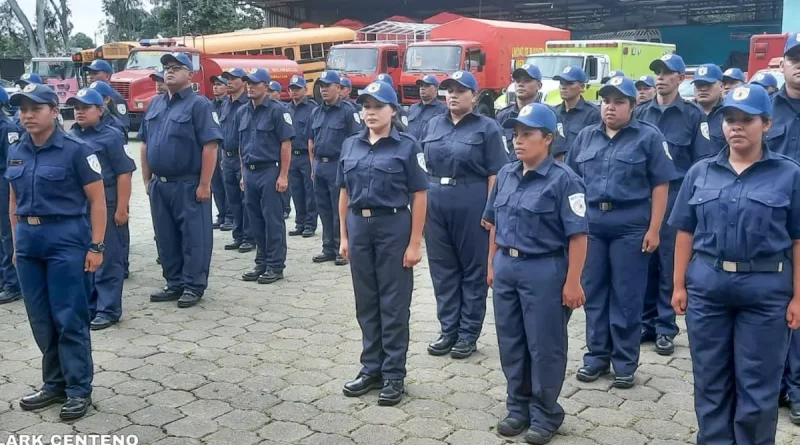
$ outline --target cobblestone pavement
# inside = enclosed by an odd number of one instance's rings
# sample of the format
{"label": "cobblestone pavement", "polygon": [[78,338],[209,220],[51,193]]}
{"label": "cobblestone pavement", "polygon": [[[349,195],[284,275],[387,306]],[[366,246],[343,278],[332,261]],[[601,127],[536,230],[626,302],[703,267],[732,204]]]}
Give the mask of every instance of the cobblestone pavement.
{"label": "cobblestone pavement", "polygon": [[[407,395],[398,407],[378,407],[376,391],[356,400],[342,396],[341,385],[359,372],[360,333],[354,315],[354,302],[348,267],[312,264],[310,258],[320,248],[320,235],[310,239],[290,238],[286,279],[272,286],[241,282],[240,274],[252,267],[253,254],[230,253],[221,249],[231,234],[216,232],[210,287],[198,308],[178,309],[174,303],[150,304],[148,294],[163,283],[156,257],[148,203],[136,173],[132,206],[131,278],[126,282],[123,320],[114,327],[92,334],[95,369],[94,407],[87,417],[71,424],[58,421],[58,406],[38,412],[21,412],[16,400],[41,385],[41,354],[35,346],[21,301],[0,307],[0,444],[11,434],[117,433],[138,435],[140,444],[176,445],[209,444],[393,445],[496,445],[523,441],[503,439],[494,432],[495,425],[505,414],[505,380],[500,368],[490,301],[478,354],[464,361],[428,356],[425,344],[436,338],[439,330],[428,269],[425,261],[415,269],[415,288],[411,319],[411,342],[408,360]],[[647,344],[643,349],[636,387],[629,390],[612,389],[609,377],[587,385],[573,378],[584,351],[584,313],[578,310],[570,321],[570,359],[561,401],[568,414],[554,445],[631,444],[675,445],[695,442],[691,366],[685,333],[678,337],[674,357],[660,357]],[[785,408],[781,410],[777,444],[800,445]]]}

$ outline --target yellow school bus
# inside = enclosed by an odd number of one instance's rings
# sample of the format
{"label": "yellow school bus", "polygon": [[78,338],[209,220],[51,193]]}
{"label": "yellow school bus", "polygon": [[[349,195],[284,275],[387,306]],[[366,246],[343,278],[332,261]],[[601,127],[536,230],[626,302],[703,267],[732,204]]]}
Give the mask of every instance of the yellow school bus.
{"label": "yellow school bus", "polygon": [[115,73],[116,72],[124,70],[131,48],[140,46],[138,42],[128,42],[119,42],[107,43],[97,47],[94,51],[94,58],[106,60],[111,66]]}
{"label": "yellow school bus", "polygon": [[94,59],[95,48],[91,48],[77,52],[72,55],[72,60],[75,66],[75,69],[78,76],[79,86],[82,88],[88,85],[87,79],[83,68],[89,65]]}

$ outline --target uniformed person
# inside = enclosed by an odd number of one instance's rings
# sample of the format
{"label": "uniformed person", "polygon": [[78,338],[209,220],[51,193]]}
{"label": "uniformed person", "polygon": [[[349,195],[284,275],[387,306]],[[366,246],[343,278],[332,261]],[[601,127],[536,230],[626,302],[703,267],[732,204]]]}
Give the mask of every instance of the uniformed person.
{"label": "uniformed person", "polygon": [[[407,132],[409,123],[408,116],[404,108],[402,106],[397,109],[397,114],[393,120],[393,124],[398,130],[402,132]],[[389,85],[394,89],[395,89],[393,78],[389,74],[385,73],[381,73],[376,77],[376,81],[385,83]],[[349,102],[353,104],[360,109],[360,105],[351,102]]]}
{"label": "uniformed person", "polygon": [[149,76],[151,80],[155,81],[156,87],[156,94],[162,94],[168,92],[164,80],[164,75],[163,71],[157,71]]}
{"label": "uniformed person", "polygon": [[[340,99],[344,101],[351,101],[352,83],[349,78],[344,76],[340,76]],[[356,105],[360,109],[360,105]]]}
{"label": "uniformed person", "polygon": [[447,107],[444,102],[438,99],[439,80],[432,75],[426,75],[415,83],[419,88],[420,98],[420,102],[414,104],[409,107],[408,114],[408,127],[406,132],[412,135],[419,140],[423,137],[422,132],[425,125],[434,116],[446,113]]}
{"label": "uniformed person", "polygon": [[[227,197],[224,185],[221,163],[223,156],[221,145],[218,151],[218,164],[215,169],[211,182],[212,194],[217,211],[217,215],[215,220],[212,224],[212,229],[219,229],[222,231],[233,231],[233,215],[227,204]],[[222,76],[212,76],[210,80],[212,84],[212,92],[214,97],[212,103],[214,111],[220,116],[228,101],[228,82],[226,78]]]}
{"label": "uniformed person", "polygon": [[501,365],[507,380],[507,402],[508,416],[496,426],[498,433],[505,436],[518,435],[530,427],[525,437],[529,443],[548,443],[564,420],[564,409],[556,402],[564,381],[567,363],[568,341],[567,325],[571,311],[584,305],[585,297],[580,281],[586,255],[588,226],[586,217],[585,188],[583,181],[568,167],[555,161],[548,151],[557,130],[557,120],[553,111],[545,105],[533,103],[522,108],[517,118],[507,120],[504,125],[514,129],[517,159],[501,168],[487,203],[483,218],[492,224],[490,236],[488,282],[493,288],[494,311]]}
{"label": "uniformed person", "polygon": [[730,68],[725,70],[723,74],[722,81],[724,93],[722,94],[727,95],[730,90],[739,86],[743,85],[746,81],[745,76],[741,69],[737,68]]}
{"label": "uniformed person", "polygon": [[553,135],[564,134],[564,145],[568,150],[580,131],[584,128],[600,122],[600,112],[598,107],[585,101],[582,95],[588,81],[588,75],[579,67],[570,65],[564,68],[561,73],[555,76],[554,80],[559,81],[562,103],[553,108],[558,119],[557,130]]}
{"label": "uniformed person", "polygon": [[11,183],[9,211],[14,235],[16,265],[28,317],[36,342],[43,354],[42,369],[44,384],[36,393],[23,397],[19,403],[23,410],[39,409],[58,403],[64,403],[59,414],[62,419],[71,420],[84,416],[91,404],[93,370],[89,324],[89,295],[92,273],[96,271],[103,261],[106,210],[100,162],[88,145],[57,127],[58,97],[49,86],[30,84],[10,98],[11,105],[20,107],[21,119],[28,132],[9,149],[5,178]]}
{"label": "uniformed person", "polygon": [[[110,85],[113,72],[112,67],[105,60],[97,59],[84,69],[88,72],[88,78],[90,83],[97,81],[102,81],[107,83]],[[130,118],[129,116],[126,102],[119,92],[113,90],[113,96],[112,96],[114,107],[123,123],[126,128],[130,128]]]}
{"label": "uniformed person", "polygon": [[655,78],[650,75],[642,75],[635,83],[638,94],[637,95],[637,105],[639,105],[652,100],[656,96],[655,82]]}
{"label": "uniformed person", "polygon": [[800,255],[800,166],[795,161],[774,152],[764,142],[764,134],[770,129],[772,109],[767,91],[756,85],[744,85],[731,90],[724,101],[724,133],[729,146],[715,156],[700,160],[686,175],[669,222],[679,230],[675,253],[675,286],[672,304],[678,314],[685,312],[694,379],[695,409],[698,425],[697,444],[775,444],[778,413],[779,381],[784,368],[790,329],[800,328],[800,297],[793,286],[800,272],[792,260]]}
{"label": "uniformed person", "polygon": [[319,105],[313,100],[307,97],[307,84],[302,75],[295,75],[290,79],[289,88],[290,101],[289,108],[296,136],[292,139],[292,159],[290,165],[289,176],[290,188],[294,191],[292,195],[295,209],[295,228],[288,232],[288,236],[300,236],[307,238],[314,236],[317,228],[318,219],[314,195],[314,186],[311,176],[311,168],[312,164],[309,159],[309,140],[312,136],[311,125],[311,114],[313,109]]}
{"label": "uniformed person", "polygon": [[[29,84],[43,84],[41,77],[36,73],[25,73],[17,80],[16,85],[21,89],[22,89]],[[26,131],[24,126],[20,122],[19,112],[18,110],[13,118],[12,122],[20,128],[22,132]],[[61,118],[60,113],[58,118]]]}
{"label": "uniformed person", "polygon": [[379,405],[396,405],[401,401],[404,391],[405,366],[409,342],[409,322],[413,283],[413,269],[422,259],[421,245],[426,213],[426,190],[429,186],[423,152],[416,139],[400,132],[393,126],[393,116],[399,106],[396,93],[388,84],[376,82],[369,85],[357,100],[363,104],[366,129],[345,140],[338,166],[337,183],[341,188],[338,210],[342,223],[340,253],[345,259],[349,257],[356,303],[356,314],[362,333],[361,371],[357,377],[343,386],[345,396],[360,396],[375,388],[382,388],[378,400]]}
{"label": "uniformed person", "polygon": [[68,99],[67,105],[74,107],[76,121],[70,133],[87,144],[100,163],[104,183],[107,219],[106,223],[104,260],[94,276],[94,288],[91,295],[90,312],[93,318],[89,327],[93,330],[104,329],[118,322],[122,313],[122,296],[126,254],[125,246],[129,239],[128,212],[131,190],[131,178],[136,166],[122,133],[116,128],[103,124],[102,116],[107,110],[102,95],[95,89],[87,88],[78,91],[74,97]]}
{"label": "uniformed person", "polygon": [[241,182],[241,163],[239,145],[239,134],[235,118],[237,111],[249,102],[246,92],[246,85],[242,79],[246,74],[242,68],[234,68],[221,74],[228,82],[227,87],[230,98],[224,105],[220,114],[220,124],[223,135],[221,166],[224,186],[226,194],[226,203],[232,216],[232,242],[224,246],[224,250],[237,250],[241,253],[245,253],[255,250],[255,242],[252,236],[249,223],[249,217],[244,204],[244,193],[240,186]]}
{"label": "uniformed person", "polygon": [[268,95],[269,99],[279,102],[279,105],[286,107],[287,104],[281,101],[281,95],[282,87],[279,82],[273,80],[269,82],[268,89]]}
{"label": "uniformed person", "polygon": [[695,73],[695,77],[692,81],[694,88],[694,101],[699,105],[706,116],[707,123],[701,123],[701,132],[705,138],[710,139],[713,151],[718,152],[726,145],[726,141],[722,132],[722,122],[723,118],[722,113],[718,111],[722,106],[724,96],[722,82],[722,70],[715,64],[703,64],[698,67]]}
{"label": "uniformed person", "polygon": [[118,115],[113,103],[112,98],[114,90],[112,89],[110,85],[102,81],[91,82],[89,87],[100,93],[103,98],[105,107],[108,110],[103,113],[102,119],[104,124],[109,125],[120,131],[127,142],[128,138],[128,128],[125,127],[123,122]]}
{"label": "uniformed person", "polygon": [[[276,101],[288,111],[288,103],[281,101],[281,95],[282,87],[279,82],[273,80],[269,82],[268,91],[268,97],[272,100]],[[285,192],[281,193],[281,197],[283,208],[283,215],[284,219],[288,219],[291,212],[291,188],[288,186]]]}
{"label": "uniformed person", "polygon": [[[651,63],[650,68],[656,75],[656,84],[657,96],[651,101],[636,107],[634,118],[656,126],[665,137],[668,144],[665,154],[672,160],[680,176],[671,178],[670,191],[667,202],[667,212],[664,218],[668,217],[680,186],[681,180],[690,166],[699,159],[714,153],[709,134],[703,123],[707,120],[699,106],[681,98],[678,85],[684,80],[686,67],[682,58],[675,54],[667,54]],[[674,351],[674,337],[679,333],[675,315],[670,303],[672,292],[673,261],[674,243],[676,232],[674,228],[666,224],[661,225],[660,248],[650,258],[651,263],[648,280],[652,280],[645,295],[642,341],[655,341],[655,349],[658,354],[671,355]]]}
{"label": "uniformed person", "polygon": [[637,93],[633,80],[623,77],[614,77],[600,90],[602,122],[586,128],[580,133],[567,157],[567,162],[585,181],[590,234],[586,269],[583,273],[583,285],[588,297],[585,305],[587,352],[584,356],[584,364],[577,372],[577,380],[590,382],[609,372],[609,366],[613,365],[615,373],[614,387],[625,389],[633,387],[639,358],[643,298],[647,283],[648,262],[650,255],[659,245],[659,234],[666,208],[669,182],[677,177],[664,137],[655,126],[635,119],[633,114]]}
{"label": "uniformed person", "polygon": [[239,141],[246,209],[257,248],[254,270],[242,275],[244,281],[256,281],[260,284],[270,284],[283,279],[287,251],[286,236],[282,197],[288,186],[288,175],[291,159],[291,141],[295,136],[290,113],[282,104],[268,97],[270,74],[264,69],[259,69],[241,79],[247,83],[247,90],[250,103],[243,106],[237,111],[236,120],[239,133]]}
{"label": "uniformed person", "polygon": [[432,117],[423,133],[422,143],[431,186],[429,193],[425,237],[429,266],[437,303],[437,317],[441,325],[440,337],[428,346],[428,353],[439,356],[449,354],[454,358],[467,358],[477,350],[476,342],[481,332],[486,310],[487,286],[486,279],[488,255],[488,224],[482,221],[483,210],[497,173],[508,160],[500,128],[492,119],[478,114],[473,107],[480,87],[470,71],[456,71],[440,85],[447,90],[448,113]]}
{"label": "uniformed person", "polygon": [[0,304],[10,303],[21,299],[22,297],[16,270],[12,260],[13,256],[13,238],[11,230],[9,211],[9,182],[4,176],[7,166],[9,147],[20,139],[21,129],[5,114],[9,104],[9,97],[5,89],[0,88],[0,163],[0,171],[3,175],[0,179],[0,277],[2,277],[0,297]]}
{"label": "uniformed person", "polygon": [[172,53],[163,55],[160,60],[166,73],[165,77],[168,93],[154,98],[147,110],[138,137],[141,141],[141,167],[143,178],[150,200],[155,232],[166,285],[162,290],[151,294],[152,302],[178,301],[178,307],[191,307],[198,303],[207,288],[212,249],[211,178],[215,169],[218,144],[222,138],[218,117],[208,99],[193,92],[191,85],[192,62],[186,54]]}
{"label": "uniformed person", "polygon": [[608,75],[602,78],[601,81],[602,84],[606,84],[611,78],[616,77],[627,77],[623,70],[613,70],[608,73]]}
{"label": "uniformed person", "polygon": [[338,202],[340,189],[336,184],[336,168],[341,151],[342,144],[345,139],[361,130],[362,126],[360,115],[352,106],[341,100],[339,95],[340,77],[334,71],[324,71],[317,81],[320,85],[320,91],[324,102],[313,110],[310,117],[311,129],[309,141],[309,157],[312,164],[312,172],[314,183],[315,201],[323,227],[323,240],[322,251],[313,257],[313,262],[320,263],[334,261],[336,265],[346,265],[348,261],[339,254],[340,232],[339,227]]}
{"label": "uniformed person", "polygon": [[751,80],[750,83],[754,84],[759,85],[765,88],[771,98],[779,91],[778,82],[774,75],[770,73],[761,72],[756,74]]}

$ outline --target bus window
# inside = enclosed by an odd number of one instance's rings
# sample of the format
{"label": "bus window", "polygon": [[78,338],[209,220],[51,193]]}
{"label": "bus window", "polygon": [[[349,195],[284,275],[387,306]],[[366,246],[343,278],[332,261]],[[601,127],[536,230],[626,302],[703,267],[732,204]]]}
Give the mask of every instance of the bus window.
{"label": "bus window", "polygon": [[324,59],[324,52],[322,44],[313,44],[312,47],[312,57],[315,59],[319,60]]}
{"label": "bus window", "polygon": [[295,53],[294,48],[287,48],[283,50],[283,55],[290,60],[295,60]]}
{"label": "bus window", "polygon": [[311,47],[311,45],[301,45],[300,48],[300,60],[308,60],[312,58]]}

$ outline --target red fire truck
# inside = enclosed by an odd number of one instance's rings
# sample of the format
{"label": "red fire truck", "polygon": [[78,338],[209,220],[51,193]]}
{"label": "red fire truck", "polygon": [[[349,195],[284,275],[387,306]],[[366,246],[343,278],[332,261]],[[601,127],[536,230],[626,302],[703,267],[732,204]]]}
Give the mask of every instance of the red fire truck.
{"label": "red fire truck", "polygon": [[760,70],[769,68],[769,64],[773,59],[782,57],[786,41],[788,37],[788,33],[783,34],[772,34],[752,35],[750,43],[750,48],[748,64],[748,74],[751,78]]}

